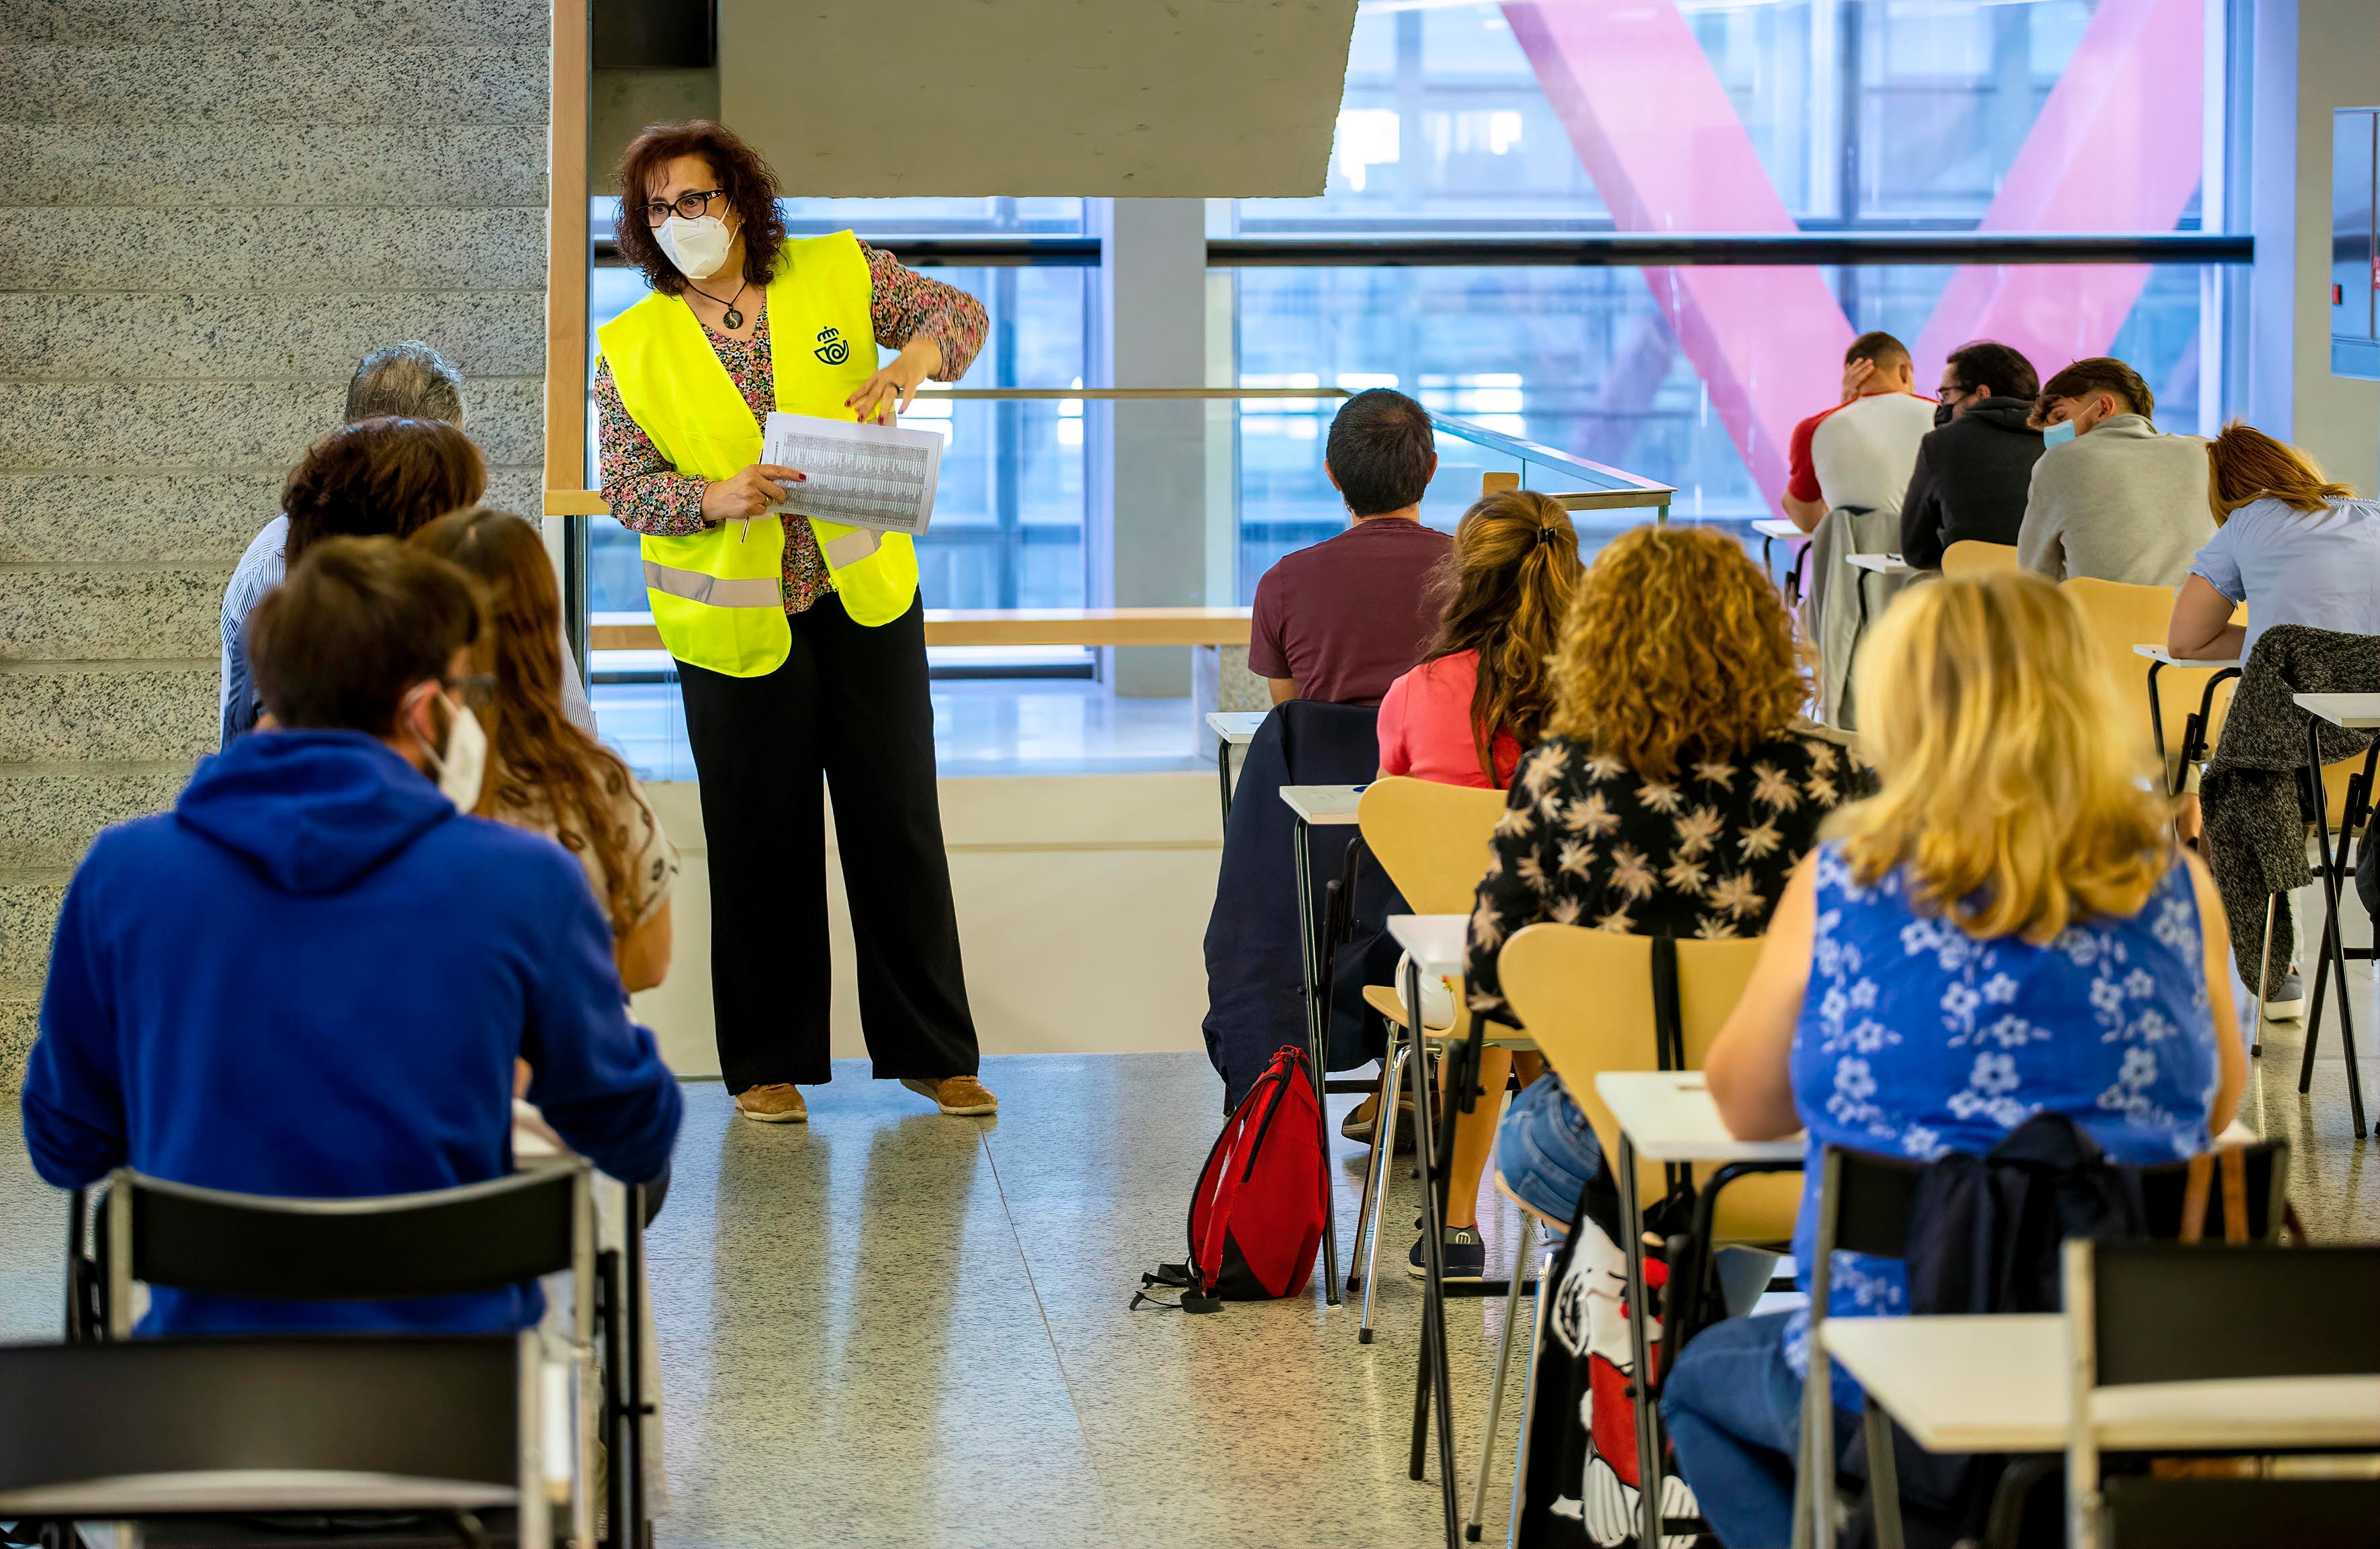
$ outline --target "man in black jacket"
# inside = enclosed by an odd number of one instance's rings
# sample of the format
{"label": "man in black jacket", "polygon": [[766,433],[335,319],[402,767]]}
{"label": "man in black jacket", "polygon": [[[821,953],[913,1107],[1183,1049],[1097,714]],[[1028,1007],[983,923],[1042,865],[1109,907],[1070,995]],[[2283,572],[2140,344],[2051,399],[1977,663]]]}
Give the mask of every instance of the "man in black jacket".
{"label": "man in black jacket", "polygon": [[2019,351],[2002,344],[1978,340],[1949,354],[1940,377],[1937,427],[1922,441],[1901,511],[1901,554],[1912,567],[1938,570],[1948,545],[1965,539],[2014,546],[2025,514],[2033,466],[2043,452],[2043,435],[2027,425],[2038,390],[2036,370]]}

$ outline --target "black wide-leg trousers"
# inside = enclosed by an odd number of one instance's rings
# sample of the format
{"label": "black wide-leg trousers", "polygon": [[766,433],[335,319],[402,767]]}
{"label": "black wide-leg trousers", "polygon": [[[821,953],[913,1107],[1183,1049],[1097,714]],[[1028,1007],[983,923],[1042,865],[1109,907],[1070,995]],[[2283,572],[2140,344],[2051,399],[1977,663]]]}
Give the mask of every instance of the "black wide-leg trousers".
{"label": "black wide-leg trousers", "polygon": [[934,1079],[978,1072],[978,1048],[967,1000],[939,805],[922,602],[882,627],[856,625],[832,593],[789,619],[793,640],[787,661],[768,675],[744,679],[678,662],[689,744],[698,772],[708,853],[715,1031],[726,1088],[829,1082],[831,988],[822,778],[831,795],[856,949],[859,1008],[876,1077]]}

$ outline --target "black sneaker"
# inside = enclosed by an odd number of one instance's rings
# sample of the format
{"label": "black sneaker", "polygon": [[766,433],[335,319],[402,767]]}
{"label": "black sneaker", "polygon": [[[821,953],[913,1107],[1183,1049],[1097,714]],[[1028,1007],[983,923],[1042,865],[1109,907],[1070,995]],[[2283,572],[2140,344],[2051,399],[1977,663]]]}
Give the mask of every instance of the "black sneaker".
{"label": "black sneaker", "polygon": [[[1484,1277],[1485,1259],[1484,1244],[1475,1227],[1447,1228],[1442,1235],[1441,1256],[1444,1280],[1451,1282],[1460,1280],[1477,1281]],[[1417,1280],[1426,1277],[1424,1241],[1418,1237],[1409,1255],[1408,1275]]]}

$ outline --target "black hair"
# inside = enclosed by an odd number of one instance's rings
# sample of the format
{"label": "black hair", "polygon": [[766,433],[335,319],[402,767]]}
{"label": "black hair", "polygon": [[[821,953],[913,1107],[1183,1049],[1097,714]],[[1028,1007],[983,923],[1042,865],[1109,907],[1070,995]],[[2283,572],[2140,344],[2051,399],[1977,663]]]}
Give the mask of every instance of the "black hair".
{"label": "black hair", "polygon": [[1330,427],[1326,446],[1326,464],[1351,514],[1364,518],[1413,506],[1420,501],[1436,468],[1435,437],[1427,410],[1416,401],[1393,390],[1374,388],[1356,393],[1342,404]]}
{"label": "black hair", "polygon": [[1949,354],[1947,360],[1958,385],[1964,389],[1989,388],[1991,396],[2034,399],[2040,390],[2035,367],[2015,348],[1995,341],[1978,340],[1961,345]]}

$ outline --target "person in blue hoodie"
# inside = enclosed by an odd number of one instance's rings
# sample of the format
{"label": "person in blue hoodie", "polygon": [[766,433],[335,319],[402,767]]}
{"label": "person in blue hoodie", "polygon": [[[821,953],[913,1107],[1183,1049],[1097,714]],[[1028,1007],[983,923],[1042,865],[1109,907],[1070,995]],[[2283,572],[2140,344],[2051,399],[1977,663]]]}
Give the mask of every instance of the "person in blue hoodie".
{"label": "person in blue hoodie", "polygon": [[[466,814],[475,803],[486,742],[469,705],[486,684],[470,672],[482,614],[468,577],[447,562],[385,539],[334,539],[316,545],[253,615],[248,650],[275,729],[202,761],[172,811],[111,828],[96,840],[73,877],[59,923],[21,1102],[27,1147],[39,1175],[60,1188],[89,1186],[120,1165],[189,1185],[276,1196],[360,1197],[445,1189],[509,1173],[516,1058],[534,1072],[527,1095],[564,1141],[616,1179],[644,1184],[665,1174],[682,1100],[650,1032],[629,1022],[610,931],[577,861],[550,839]],[[533,1284],[497,1293],[382,1302],[290,1302],[155,1289],[140,1332],[156,1335],[325,1330],[495,1332],[534,1323],[543,1303]]]}

